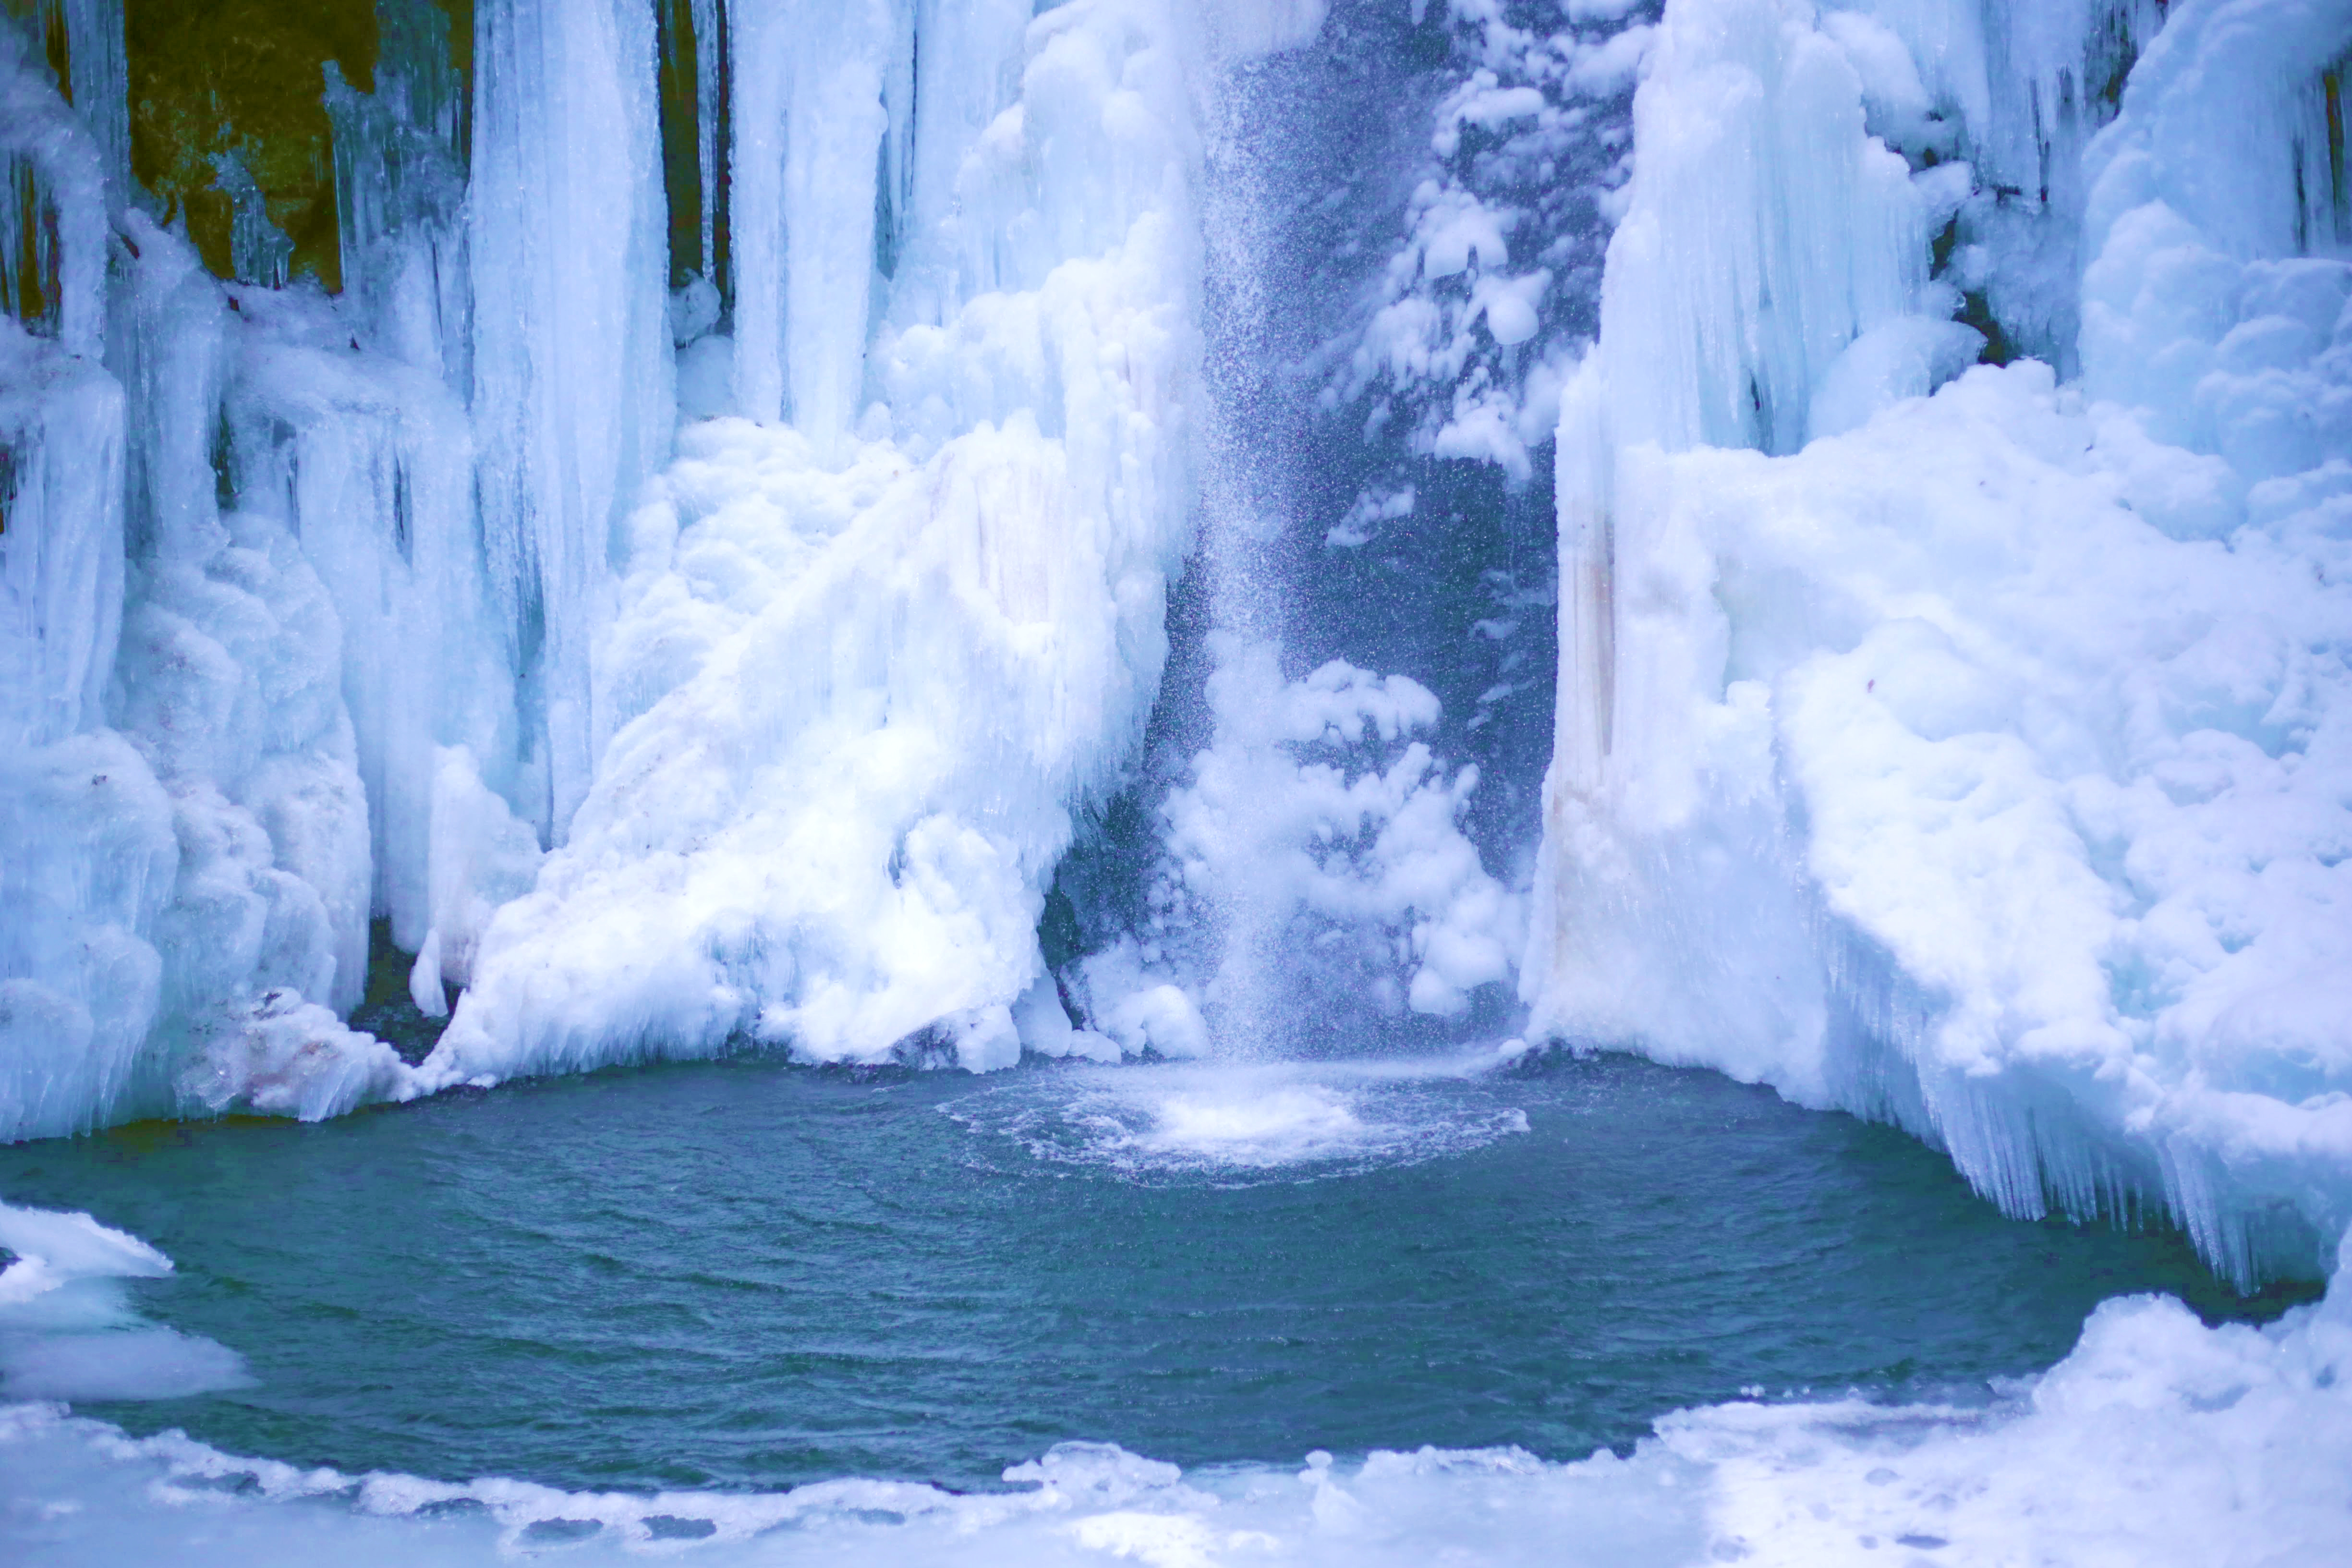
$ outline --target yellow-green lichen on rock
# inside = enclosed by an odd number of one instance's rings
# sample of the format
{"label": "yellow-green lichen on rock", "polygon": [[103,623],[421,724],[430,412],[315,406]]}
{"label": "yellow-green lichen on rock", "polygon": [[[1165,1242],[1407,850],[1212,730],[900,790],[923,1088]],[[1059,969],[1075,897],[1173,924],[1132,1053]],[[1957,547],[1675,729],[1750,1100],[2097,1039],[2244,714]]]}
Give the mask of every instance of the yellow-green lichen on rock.
{"label": "yellow-green lichen on rock", "polygon": [[373,90],[378,32],[373,0],[125,0],[132,174],[163,205],[167,218],[181,218],[209,267],[221,277],[233,276],[233,204],[220,160],[233,154],[257,184],[270,222],[292,242],[289,274],[313,273],[331,289],[341,287],[331,128],[322,101],[325,63],[335,60],[346,79],[362,91]]}

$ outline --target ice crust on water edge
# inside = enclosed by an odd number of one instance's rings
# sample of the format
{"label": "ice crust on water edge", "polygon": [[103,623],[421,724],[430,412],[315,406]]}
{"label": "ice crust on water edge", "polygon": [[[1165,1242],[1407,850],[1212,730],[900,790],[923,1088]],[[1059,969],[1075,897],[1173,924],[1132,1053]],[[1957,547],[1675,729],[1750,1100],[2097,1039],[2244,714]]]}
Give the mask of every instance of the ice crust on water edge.
{"label": "ice crust on water edge", "polygon": [[163,1277],[173,1271],[171,1260],[141,1239],[96,1223],[89,1215],[17,1207],[0,1202],[0,1247],[11,1257],[0,1272],[0,1387],[13,1399],[142,1400],[181,1398],[248,1384],[241,1357],[215,1342],[148,1322],[131,1307],[119,1280]]}
{"label": "ice crust on water edge", "polygon": [[[1101,1443],[1066,1442],[1003,1471],[1006,1491],[960,1495],[919,1483],[845,1478],[769,1494],[570,1492],[499,1477],[456,1483],[383,1472],[357,1476],[224,1454],[173,1430],[142,1440],[52,1402],[0,1404],[0,1538],[26,1563],[170,1560],[187,1563],[490,1563],[561,1549],[568,1560],[833,1563],[856,1552],[907,1563],[1360,1564],[1421,1563],[1451,1552],[1495,1563],[1681,1565],[1729,1560],[1811,1568],[1949,1551],[1951,1562],[2093,1558],[2146,1564],[2305,1564],[2352,1552],[2342,1475],[2352,1448],[2352,1321],[2340,1291],[2268,1327],[2205,1328],[2169,1298],[2120,1298],[2101,1305],[2065,1361],[1973,1406],[1877,1405],[1855,1396],[1759,1398],[1667,1415],[1631,1453],[1551,1463],[1517,1448],[1306,1455],[1300,1467],[1249,1463],[1185,1470]],[[142,1387],[104,1385],[110,1397],[157,1396],[239,1374],[235,1358],[201,1340],[138,1349],[159,1332],[128,1321],[111,1282],[170,1270],[161,1253],[82,1216],[0,1206],[0,1242],[18,1256],[0,1275],[0,1365],[9,1373],[145,1379]],[[60,1354],[58,1347],[103,1341],[118,1352],[106,1363]]]}

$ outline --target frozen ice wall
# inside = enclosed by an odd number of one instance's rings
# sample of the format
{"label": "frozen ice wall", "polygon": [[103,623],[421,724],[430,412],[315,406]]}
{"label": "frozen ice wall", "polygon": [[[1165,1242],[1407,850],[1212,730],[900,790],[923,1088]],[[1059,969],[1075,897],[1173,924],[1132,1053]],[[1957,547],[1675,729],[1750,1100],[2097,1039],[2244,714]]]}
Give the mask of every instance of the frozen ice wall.
{"label": "frozen ice wall", "polygon": [[[109,702],[109,720],[134,747],[168,799],[177,863],[170,899],[151,931],[163,960],[160,1024],[142,1066],[149,1080],[128,1107],[96,1103],[83,1114],[257,1101],[256,1032],[266,1019],[302,1019],[311,1058],[321,1069],[362,1057],[388,1071],[390,1049],[343,1030],[333,1016],[359,999],[366,970],[373,868],[370,812],[345,678],[373,649],[347,662],[342,615],[307,542],[333,566],[331,521],[363,528],[373,514],[320,447],[310,488],[261,482],[265,448],[236,438],[256,418],[248,399],[268,397],[267,362],[301,331],[302,301],[252,289],[232,297],[204,270],[192,247],[131,211],[121,221],[135,260],[118,299],[116,345],[140,458],[131,482],[132,590]],[[320,413],[294,401],[268,437],[298,444]],[[308,329],[336,346],[342,334],[314,320]],[[258,387],[247,379],[254,360],[266,362]]]}
{"label": "frozen ice wall", "polygon": [[[2347,726],[2352,612],[2338,556],[2352,440],[2344,174],[2326,160],[2326,83],[2352,47],[2352,13],[2300,0],[2188,0],[2154,34],[2137,7],[1812,6],[1769,0],[1675,0],[1641,98],[1631,208],[1612,248],[1601,345],[1565,395],[1559,437],[1562,693],[1526,992],[1542,1029],[1767,1079],[1797,1100],[1892,1117],[1948,1149],[1970,1181],[2013,1214],[2168,1206],[2231,1275],[2315,1267],[2352,1214],[2352,1056],[2346,1055]],[[2079,382],[2032,361],[1961,371],[1988,335],[2015,346],[2079,317]],[[2071,257],[2063,310],[2046,267]],[[2014,190],[2030,151],[2044,189]]]}
{"label": "frozen ice wall", "polygon": [[22,33],[0,24],[0,289],[7,311],[0,320],[0,1134],[70,1129],[122,1089],[156,1011],[160,960],[147,935],[169,889],[174,857],[167,809],[141,758],[104,728],[104,696],[121,626],[124,594],[124,402],[121,386],[96,363],[105,339],[106,198],[102,149],[63,102]]}
{"label": "frozen ice wall", "polygon": [[[12,805],[12,1044],[0,1126],[16,1136],[171,1108],[322,1113],[465,1077],[759,1037],[834,1060],[925,1039],[976,1067],[1011,1058],[1010,1006],[1035,980],[1037,903],[1072,822],[1133,740],[1160,674],[1165,585],[1188,546],[1201,110],[1221,60],[1311,36],[1321,7],[998,5],[695,7],[700,240],[680,265],[732,273],[668,296],[652,11],[508,0],[476,8],[469,103],[437,5],[380,0],[373,90],[329,71],[343,292],[283,278],[285,254],[239,159],[223,160],[220,189],[241,201],[236,285],[225,288],[142,205],[94,112],[67,104],[11,24],[4,131],[32,230],[12,237],[7,381],[11,722],[44,746]],[[411,995],[436,1014],[452,981],[476,993],[425,1078],[337,1019],[362,994],[373,918],[417,954]],[[118,11],[67,5],[74,91],[121,77]],[[701,411],[754,414],[691,425],[674,467],[673,341],[684,348]],[[587,976],[567,992],[535,966],[551,944]]]}
{"label": "frozen ice wall", "polygon": [[[126,202],[126,181],[85,113],[69,110],[13,23],[0,30],[0,139],[29,233],[11,233],[0,395],[8,724],[0,958],[6,1046],[0,1052],[0,1137],[63,1132],[126,1115],[231,1107],[323,1113],[390,1090],[400,1070],[390,1050],[336,1020],[362,994],[373,909],[423,934],[433,746],[449,742],[511,756],[509,686],[484,634],[466,420],[434,366],[415,369],[357,348],[358,326],[313,287],[224,289],[184,241]],[[78,97],[85,61],[86,6],[68,18]]]}
{"label": "frozen ice wall", "polygon": [[[1222,49],[1276,36],[1157,0],[1078,0],[1031,18],[1024,6],[743,6],[731,25],[734,400],[744,416],[696,422],[635,517],[593,673],[599,723],[612,733],[585,800],[530,893],[498,912],[472,956],[472,986],[425,1073],[435,1083],[721,1049],[748,1037],[822,1062],[934,1054],[978,1069],[1017,1058],[1013,1006],[1038,981],[1037,915],[1074,820],[1138,736],[1164,659],[1163,599],[1189,543],[1190,450],[1197,395],[1199,111]],[[1301,7],[1281,39],[1301,37],[1317,13]]]}
{"label": "frozen ice wall", "polygon": [[[239,290],[240,345],[224,405],[229,479],[244,513],[270,515],[289,531],[333,605],[345,650],[338,671],[365,798],[373,868],[369,907],[391,922],[394,942],[414,952],[430,931],[431,818],[439,747],[460,746],[488,765],[517,752],[512,676],[495,625],[475,525],[472,446],[465,410],[442,383],[437,363],[404,363],[350,349],[345,321],[320,298]],[[429,355],[431,338],[413,346]]]}

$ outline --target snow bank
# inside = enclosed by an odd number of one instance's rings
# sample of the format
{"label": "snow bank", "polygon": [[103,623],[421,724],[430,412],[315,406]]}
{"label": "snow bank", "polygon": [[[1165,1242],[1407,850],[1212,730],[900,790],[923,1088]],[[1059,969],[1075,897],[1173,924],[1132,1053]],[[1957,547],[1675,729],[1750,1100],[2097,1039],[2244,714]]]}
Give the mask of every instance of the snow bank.
{"label": "snow bank", "polygon": [[[1612,249],[1601,347],[1565,398],[1559,458],[1563,595],[1561,709],[1526,991],[1541,1029],[1766,1079],[1799,1100],[1892,1118],[1946,1148],[1976,1186],[2014,1215],[2168,1206],[2233,1278],[2314,1268],[2352,1216],[2352,1066],[2344,1026],[2352,915],[2342,864],[2352,832],[2352,617],[2341,544],[2352,447],[2352,268],[2323,253],[2344,248],[2296,180],[2317,68],[2352,45],[2341,8],[2272,0],[2177,5],[2086,156],[2080,386],[2032,362],[1976,370],[1921,398],[1952,366],[1958,288],[1928,277],[1922,224],[1949,161],[1911,173],[1863,123],[1910,86],[1891,37],[1765,0],[1689,0],[1672,7],[1642,97],[1633,205]],[[1948,96],[1948,152],[2007,158],[2000,104],[1950,102],[1954,44],[1915,73]],[[1875,7],[1918,39],[1925,8]],[[1771,147],[1814,149],[1775,168]]]}
{"label": "snow bank", "polygon": [[25,1563],[152,1559],[188,1563],[489,1563],[559,1544],[569,1561],[624,1563],[656,1552],[688,1562],[1094,1564],[1120,1560],[1171,1568],[1261,1563],[1357,1566],[1439,1561],[1668,1568],[1724,1560],[1807,1568],[1898,1561],[2108,1561],[2158,1568],[2290,1568],[2352,1554],[2342,1479],[2352,1457],[2352,1320],[2336,1297],[2266,1328],[2206,1328],[2169,1299],[2138,1297],[2103,1304],[2065,1362],[1981,1406],[1879,1405],[1858,1400],[1737,1404],[1670,1415],[1631,1455],[1550,1464],[1516,1448],[1306,1455],[1303,1466],[1236,1465],[1185,1471],[1104,1444],[1069,1443],[1006,1470],[1007,1492],[958,1495],[908,1483],[841,1479],[775,1494],[572,1493],[499,1478],[454,1484],[381,1473],[359,1477],[226,1456],[173,1432],[141,1441],[50,1405],[0,1406],[0,1537]]}

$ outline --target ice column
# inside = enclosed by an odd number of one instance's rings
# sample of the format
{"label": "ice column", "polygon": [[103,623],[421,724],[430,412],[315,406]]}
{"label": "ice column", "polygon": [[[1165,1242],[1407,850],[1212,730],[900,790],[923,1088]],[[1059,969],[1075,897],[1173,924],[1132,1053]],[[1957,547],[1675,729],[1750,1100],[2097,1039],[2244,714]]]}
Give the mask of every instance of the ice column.
{"label": "ice column", "polygon": [[898,24],[887,0],[749,0],[730,9],[734,83],[731,216],[736,308],[736,401],[745,416],[770,424],[788,416],[821,454],[830,454],[855,420],[863,383],[869,280],[874,271],[877,170],[888,119],[883,101],[884,78],[891,65]]}
{"label": "ice column", "polygon": [[1927,264],[1924,215],[1904,159],[1864,134],[1863,85],[1844,52],[1826,36],[1802,27],[1787,0],[1682,0],[1668,8],[1649,78],[1635,99],[1637,157],[1627,215],[1612,239],[1601,313],[1605,354],[1621,441],[1655,441],[1670,451],[1700,443],[1790,452],[1805,442],[1810,402],[1830,363],[1860,334],[1916,308]]}
{"label": "ice column", "polygon": [[716,273],[718,258],[717,233],[721,213],[720,189],[724,179],[723,162],[730,151],[719,136],[724,121],[719,110],[726,74],[727,20],[719,0],[693,0],[692,14],[697,40],[698,146],[701,184],[702,254],[706,277]]}
{"label": "ice column", "polygon": [[1019,279],[996,268],[1004,239],[982,186],[960,188],[976,139],[1014,96],[1031,6],[1021,0],[923,0],[918,8],[905,91],[886,94],[891,119],[885,184],[897,231],[888,237],[894,265],[889,310],[895,324],[942,325],[970,298],[1000,287],[1019,287]]}
{"label": "ice column", "polygon": [[608,610],[616,527],[644,480],[667,457],[674,416],[653,14],[635,0],[487,0],[477,14],[471,258],[475,317],[474,374],[481,515],[498,612],[522,681],[535,784],[529,814],[559,840],[589,785],[597,729],[591,699],[590,647]]}
{"label": "ice column", "polygon": [[368,347],[439,375],[460,398],[470,394],[470,330],[464,205],[467,178],[460,160],[461,83],[451,61],[448,19],[430,0],[378,0],[379,51],[374,94],[359,94],[330,61],[325,103],[332,119],[342,282],[346,305],[362,318]]}
{"label": "ice column", "polygon": [[43,746],[98,722],[100,691],[111,665],[122,600],[122,408],[120,386],[97,363],[103,343],[107,223],[100,150],[22,56],[20,36],[0,27],[0,747]]}
{"label": "ice column", "polygon": [[128,80],[122,0],[44,0],[44,22],[52,32],[62,28],[68,49],[67,96],[96,141],[104,174],[120,190],[127,190],[130,163]]}
{"label": "ice column", "polygon": [[65,356],[0,317],[0,750],[45,746],[97,724],[121,622],[123,590],[122,471],[123,411],[121,386],[97,364]]}

